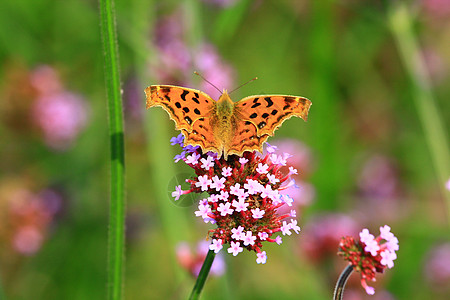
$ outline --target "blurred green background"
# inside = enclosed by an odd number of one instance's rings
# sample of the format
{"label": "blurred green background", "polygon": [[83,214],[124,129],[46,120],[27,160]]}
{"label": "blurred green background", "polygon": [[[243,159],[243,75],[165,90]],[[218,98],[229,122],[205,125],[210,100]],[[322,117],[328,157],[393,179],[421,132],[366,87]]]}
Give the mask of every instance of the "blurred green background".
{"label": "blurred green background", "polygon": [[[252,94],[289,94],[307,97],[313,102],[307,124],[298,118],[287,121],[268,142],[291,149],[299,172],[298,218],[303,233],[285,239],[282,246],[267,245],[268,262],[257,266],[253,253],[246,252],[236,257],[224,254],[225,273],[208,279],[202,299],[330,299],[337,278],[345,263],[335,255],[340,235],[354,234],[367,227],[376,235],[380,226],[388,223],[401,242],[396,266],[377,278],[375,296],[366,296],[358,282],[359,274],[353,274],[344,299],[443,299],[450,293],[449,188],[444,186],[450,177],[447,134],[450,123],[450,2],[445,0],[383,1],[206,0],[168,1],[118,0],[116,4],[118,40],[124,101],[126,151],[127,221],[125,299],[186,299],[194,283],[192,270],[201,260],[196,252],[197,243],[205,239],[209,226],[194,218],[195,205],[177,205],[170,196],[177,178],[190,176],[189,170],[172,159],[180,151],[169,144],[170,137],[178,134],[165,112],[160,109],[145,110],[144,88],[151,84],[176,84],[204,90],[216,99],[219,93],[191,73],[196,70],[220,88],[232,89],[257,75],[259,79],[232,94],[233,101]],[[103,299],[106,295],[106,264],[108,221],[109,145],[98,8],[97,0],[42,1],[18,0],[0,2],[0,277],[3,293],[10,299]],[[193,253],[179,245],[185,241]]]}

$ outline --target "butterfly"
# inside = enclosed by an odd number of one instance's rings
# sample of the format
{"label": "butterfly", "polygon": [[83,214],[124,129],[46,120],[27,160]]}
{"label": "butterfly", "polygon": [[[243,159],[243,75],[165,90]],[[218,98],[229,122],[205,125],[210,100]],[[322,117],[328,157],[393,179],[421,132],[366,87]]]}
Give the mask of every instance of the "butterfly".
{"label": "butterfly", "polygon": [[302,97],[283,95],[256,95],[247,97],[235,103],[231,100],[226,90],[224,90],[218,101],[213,100],[210,96],[200,90],[170,85],[152,85],[145,89],[147,109],[154,106],[160,106],[166,111],[174,122],[176,130],[180,130],[185,137],[184,145],[201,146],[203,153],[210,151],[217,153],[219,158],[223,155],[226,160],[232,154],[240,156],[246,151],[262,151],[263,144],[285,120],[295,116],[299,117],[306,121],[311,101]]}

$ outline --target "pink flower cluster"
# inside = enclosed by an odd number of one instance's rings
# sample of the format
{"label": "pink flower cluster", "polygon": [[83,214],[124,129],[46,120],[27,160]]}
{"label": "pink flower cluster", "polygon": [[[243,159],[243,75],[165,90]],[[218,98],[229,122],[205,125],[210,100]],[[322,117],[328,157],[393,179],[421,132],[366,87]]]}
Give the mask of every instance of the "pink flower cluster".
{"label": "pink flower cluster", "polygon": [[361,273],[361,283],[368,294],[373,295],[376,290],[372,287],[368,286],[366,280],[375,281],[375,276],[376,272],[383,273],[386,268],[391,268],[395,265],[393,261],[397,258],[396,251],[399,249],[398,240],[390,230],[390,226],[386,225],[384,227],[380,227],[380,235],[376,237],[369,233],[368,229],[363,229],[359,235],[361,240],[357,241],[352,237],[348,236],[341,239],[338,254],[342,256],[351,263],[355,270]]}
{"label": "pink flower cluster", "polygon": [[179,136],[171,139],[172,145],[179,144],[183,148],[183,152],[175,157],[176,161],[182,160],[195,170],[196,178],[186,180],[190,185],[190,190],[183,190],[178,185],[172,195],[177,201],[182,194],[207,192],[210,196],[200,200],[195,215],[202,218],[205,223],[215,224],[217,228],[208,232],[213,241],[209,248],[218,253],[225,244],[229,244],[228,252],[234,256],[246,249],[257,253],[257,263],[265,264],[267,257],[266,252],[262,250],[262,242],[283,243],[280,235],[273,237],[275,233],[279,232],[283,235],[291,235],[293,231],[298,234],[301,228],[297,225],[296,210],[291,209],[289,213],[279,215],[277,211],[282,206],[292,207],[293,199],[288,195],[279,192],[295,185],[294,181],[290,179],[290,175],[298,172],[291,167],[286,175],[279,170],[287,165],[286,160],[291,156],[285,153],[280,155],[276,153],[276,147],[268,146],[266,155],[262,157],[253,152],[245,152],[242,158],[232,154],[228,159],[218,158],[216,153],[209,152],[203,155],[200,148],[189,146],[183,147],[184,136],[180,134]]}

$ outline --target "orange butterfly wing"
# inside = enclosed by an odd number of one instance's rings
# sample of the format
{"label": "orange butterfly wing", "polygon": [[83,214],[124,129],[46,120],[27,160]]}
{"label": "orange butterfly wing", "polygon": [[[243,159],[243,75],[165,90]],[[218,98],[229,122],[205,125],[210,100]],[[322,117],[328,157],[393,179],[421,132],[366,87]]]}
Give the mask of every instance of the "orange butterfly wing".
{"label": "orange butterfly wing", "polygon": [[219,152],[220,141],[217,141],[213,133],[215,129],[211,126],[211,117],[214,118],[216,109],[216,101],[206,94],[198,90],[169,85],[156,85],[145,88],[146,100],[146,105],[147,109],[154,106],[159,106],[166,110],[170,117],[175,123],[175,128],[181,131],[185,138],[184,145],[200,146],[204,152],[209,151]]}
{"label": "orange butterfly wing", "polygon": [[311,105],[311,101],[302,97],[279,95],[260,95],[247,97],[235,103],[234,114],[236,120],[233,122],[237,125],[234,126],[235,133],[228,145],[227,153],[241,155],[245,151],[250,151],[257,150],[262,152],[262,146],[269,136],[273,136],[275,130],[282,125],[284,121],[294,116],[299,117],[306,121],[309,109]]}

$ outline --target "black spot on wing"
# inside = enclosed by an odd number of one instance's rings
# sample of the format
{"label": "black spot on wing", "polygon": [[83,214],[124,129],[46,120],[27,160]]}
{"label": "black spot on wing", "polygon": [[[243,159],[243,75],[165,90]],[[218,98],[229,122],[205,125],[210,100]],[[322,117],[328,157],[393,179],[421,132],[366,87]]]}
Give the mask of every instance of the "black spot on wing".
{"label": "black spot on wing", "polygon": [[263,113],[262,118],[266,118],[270,115],[268,113]]}
{"label": "black spot on wing", "polygon": [[164,97],[169,103],[171,101],[169,96],[167,95],[165,95]]}
{"label": "black spot on wing", "polygon": [[276,115],[278,111],[274,109],[273,111],[272,109],[271,115]]}
{"label": "black spot on wing", "polygon": [[187,116],[184,118],[186,122],[190,125],[192,124],[192,119],[189,117]]}
{"label": "black spot on wing", "polygon": [[185,101],[186,101],[186,97],[189,93],[190,92],[186,90],[185,89],[181,95],[181,98]]}
{"label": "black spot on wing", "polygon": [[176,102],[175,105],[177,108],[181,108],[181,104],[178,102]]}
{"label": "black spot on wing", "polygon": [[271,107],[273,104],[273,102],[270,97],[266,97],[263,99],[267,102],[267,106],[265,107]]}
{"label": "black spot on wing", "polygon": [[253,119],[257,117],[257,115],[258,114],[254,113],[249,116],[249,117]]}
{"label": "black spot on wing", "polygon": [[258,103],[254,103],[251,107],[251,108],[255,108],[261,105],[261,103],[257,102]]}
{"label": "black spot on wing", "polygon": [[196,108],[195,107],[194,112],[195,114],[200,115],[200,111]]}
{"label": "black spot on wing", "polygon": [[258,128],[261,129],[265,126],[266,126],[266,123],[263,121],[258,124]]}

